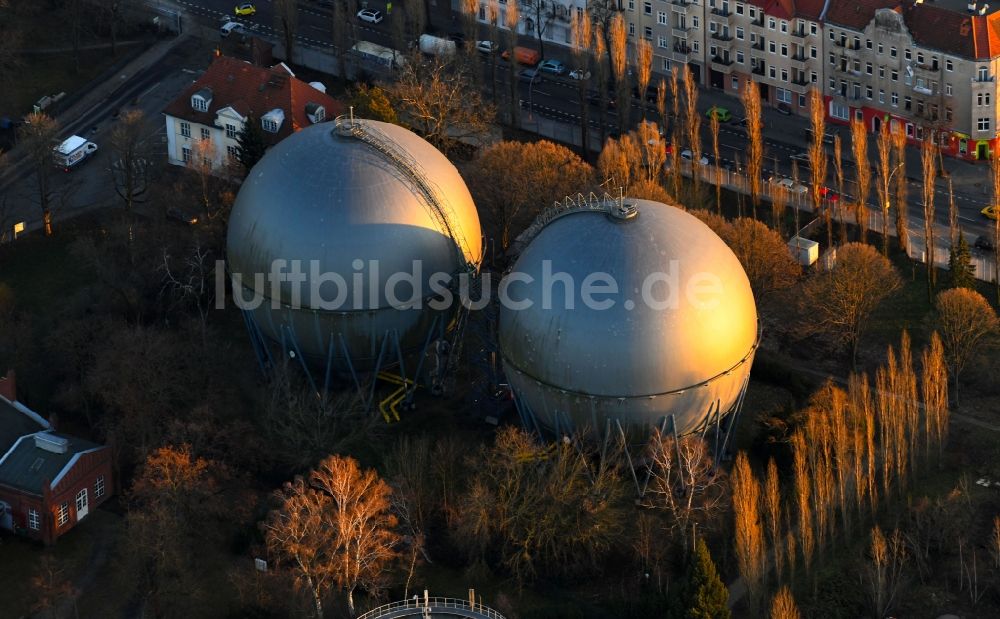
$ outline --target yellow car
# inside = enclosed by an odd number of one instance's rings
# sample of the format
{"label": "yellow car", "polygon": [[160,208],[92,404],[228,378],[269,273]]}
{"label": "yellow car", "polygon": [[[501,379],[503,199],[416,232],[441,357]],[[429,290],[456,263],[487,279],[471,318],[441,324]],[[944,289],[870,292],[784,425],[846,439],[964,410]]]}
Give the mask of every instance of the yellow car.
{"label": "yellow car", "polygon": [[255,14],[256,10],[255,6],[251,3],[242,3],[234,8],[234,14],[237,16],[251,16]]}
{"label": "yellow car", "polygon": [[997,220],[1000,215],[1000,205],[991,205],[993,206],[988,206],[981,210],[981,214],[990,219]]}

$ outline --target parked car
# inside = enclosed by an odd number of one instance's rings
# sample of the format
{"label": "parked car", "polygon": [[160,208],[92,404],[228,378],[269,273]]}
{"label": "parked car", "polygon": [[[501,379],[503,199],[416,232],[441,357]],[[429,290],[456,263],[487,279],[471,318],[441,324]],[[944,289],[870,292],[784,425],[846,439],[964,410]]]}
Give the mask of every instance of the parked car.
{"label": "parked car", "polygon": [[486,54],[490,54],[495,52],[499,50],[499,46],[492,41],[486,40],[481,40],[476,42],[476,50],[482,53]]}
{"label": "parked car", "polygon": [[[590,104],[599,107],[601,103],[599,90],[589,90],[587,94],[587,99]],[[608,109],[616,109],[616,100],[614,95],[612,92],[608,92],[605,99]]]}
{"label": "parked car", "polygon": [[234,12],[235,16],[251,16],[255,15],[256,11],[254,4],[246,2],[240,4],[235,7]]}
{"label": "parked car", "polygon": [[801,169],[810,169],[810,157],[808,152],[801,152],[793,155],[789,157],[789,160],[797,163],[800,170]]}
{"label": "parked car", "polygon": [[710,119],[714,116],[720,123],[726,123],[732,120],[733,116],[729,110],[723,107],[713,106],[706,112],[706,117]]}
{"label": "parked car", "polygon": [[[833,133],[825,132],[822,138],[822,143],[825,144],[830,145],[834,144],[835,140],[835,136]],[[812,142],[813,138],[813,133],[811,127],[804,128],[804,135],[807,142]]]}
{"label": "parked car", "polygon": [[226,38],[232,34],[243,34],[244,32],[243,26],[238,22],[233,21],[229,21],[220,28],[220,37]]}
{"label": "parked car", "polygon": [[575,69],[569,73],[569,77],[574,80],[587,80],[591,78],[591,73],[582,69]]}
{"label": "parked car", "polygon": [[822,187],[820,190],[820,196],[825,199],[831,202],[835,202],[839,201],[840,197],[838,193],[832,189],[828,187]]}
{"label": "parked car", "polygon": [[995,251],[995,247],[994,240],[990,237],[983,235],[979,235],[976,239],[974,243],[974,247],[979,250],[986,252],[991,252]]}
{"label": "parked car", "polygon": [[537,69],[528,68],[521,70],[518,74],[518,79],[523,82],[528,83],[537,83],[542,81],[542,77],[540,71]]}
{"label": "parked car", "polygon": [[[681,159],[690,162],[693,160],[693,154],[691,150],[687,149],[680,152]],[[698,160],[698,164],[704,166],[709,165],[709,160],[707,156],[702,155]]]}
{"label": "parked car", "polygon": [[383,19],[381,11],[373,9],[363,9],[357,12],[357,16],[361,21],[374,24],[380,23]]}
{"label": "parked car", "polygon": [[981,214],[986,217],[993,220],[997,220],[1000,215],[1000,205],[993,205],[985,207],[981,210]]}
{"label": "parked car", "polygon": [[544,59],[538,66],[538,70],[557,75],[562,75],[566,73],[566,67],[561,61],[554,59]]}
{"label": "parked car", "polygon": [[804,184],[795,182],[792,178],[780,178],[776,183],[785,189],[789,193],[802,195],[808,192],[809,188]]}
{"label": "parked car", "polygon": [[784,103],[778,103],[776,106],[776,111],[784,115],[792,115],[792,109],[788,104]]}

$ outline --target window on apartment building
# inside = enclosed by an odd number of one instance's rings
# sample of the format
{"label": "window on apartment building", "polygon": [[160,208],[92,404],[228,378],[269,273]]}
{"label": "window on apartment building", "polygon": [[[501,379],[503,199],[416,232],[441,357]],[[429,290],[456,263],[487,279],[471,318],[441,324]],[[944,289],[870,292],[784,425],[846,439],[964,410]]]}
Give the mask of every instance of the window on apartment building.
{"label": "window on apartment building", "polygon": [[801,107],[805,107],[807,103],[806,102],[806,96],[803,94],[799,94],[798,97],[798,106]]}
{"label": "window on apartment building", "polygon": [[28,524],[28,528],[32,530],[40,530],[40,516],[38,511],[34,509],[29,508],[27,515]]}
{"label": "window on apartment building", "polygon": [[77,494],[75,498],[75,502],[76,510],[78,514],[84,510],[88,508],[88,503],[87,488],[82,488]]}
{"label": "window on apartment building", "polygon": [[879,66],[878,69],[878,76],[881,80],[885,78],[885,67],[883,66]]}
{"label": "window on apartment building", "polygon": [[226,123],[226,137],[228,138],[235,139],[237,136],[237,130],[235,125]]}
{"label": "window on apartment building", "polygon": [[768,45],[769,51],[769,52],[773,54],[776,53],[776,43],[773,41],[769,41]]}
{"label": "window on apartment building", "polygon": [[791,104],[792,102],[792,93],[788,90],[780,87],[775,89],[775,96],[777,101],[782,103]]}
{"label": "window on apartment building", "polygon": [[776,70],[774,66],[770,66],[772,67],[769,67],[769,76],[772,80],[776,78]]}
{"label": "window on apartment building", "polygon": [[731,89],[737,91],[739,90],[739,78],[736,76],[732,76],[731,81]]}
{"label": "window on apartment building", "polygon": [[[917,55],[917,63],[923,65],[924,63],[925,58],[922,52],[918,52]],[[909,50],[906,51],[909,52]]]}
{"label": "window on apartment building", "polygon": [[853,71],[859,74],[861,69],[860,60],[856,59],[853,62]]}
{"label": "window on apartment building", "polygon": [[869,62],[866,62],[866,72],[869,76],[873,74],[873,63]]}
{"label": "window on apartment building", "polygon": [[810,73],[811,77],[810,82],[814,84],[818,83],[818,74],[814,71]]}
{"label": "window on apartment building", "polygon": [[183,137],[191,137],[191,130],[190,123],[186,122],[180,122],[180,132]]}
{"label": "window on apartment building", "polygon": [[890,49],[890,56],[893,58],[897,57],[897,48],[893,45]]}
{"label": "window on apartment building", "polygon": [[695,15],[691,17],[691,28],[694,29],[698,29],[700,24],[699,17]]}
{"label": "window on apartment building", "polygon": [[700,41],[696,40],[692,42],[692,50],[695,54],[700,52]]}
{"label": "window on apartment building", "polygon": [[666,58],[661,58],[661,69],[665,72],[669,72],[670,70],[670,60]]}
{"label": "window on apartment building", "polygon": [[782,82],[787,82],[788,80],[788,73],[787,69],[781,69],[781,78]]}
{"label": "window on apartment building", "polygon": [[718,26],[717,22],[713,21],[710,21],[709,26],[709,32],[712,33],[716,33],[718,30]]}
{"label": "window on apartment building", "polygon": [[860,39],[857,35],[853,37],[853,42],[852,49],[856,50],[860,49]]}
{"label": "window on apartment building", "polygon": [[870,85],[866,85],[866,89],[865,93],[867,100],[871,100],[873,96],[873,89]]}
{"label": "window on apartment building", "polygon": [[949,122],[953,121],[953,110],[950,106],[946,106],[945,111],[945,120]]}
{"label": "window on apartment building", "polygon": [[237,162],[239,157],[239,151],[237,146],[231,145],[227,145],[227,154],[229,162],[232,163]]}
{"label": "window on apartment building", "polygon": [[104,496],[105,492],[105,480],[104,476],[98,476],[96,480],[95,479],[94,492],[95,498],[98,499]]}
{"label": "window on apartment building", "polygon": [[751,19],[756,19],[756,15],[757,13],[755,7],[751,6],[750,8],[749,6],[748,14]]}
{"label": "window on apartment building", "polygon": [[771,31],[775,29],[776,21],[774,18],[769,18],[768,21],[768,27]]}
{"label": "window on apartment building", "polygon": [[205,99],[197,95],[191,98],[192,103],[192,107],[197,111],[206,112],[208,109],[208,103]]}
{"label": "window on apartment building", "polygon": [[810,46],[810,57],[814,59],[818,58],[817,57],[817,48],[814,46]]}
{"label": "window on apartment building", "polygon": [[891,105],[895,107],[898,107],[899,100],[898,93],[892,91],[891,96]]}
{"label": "window on apartment building", "polygon": [[954,70],[953,60],[949,59],[945,59],[945,66],[946,70],[950,72]]}
{"label": "window on apartment building", "polygon": [[897,70],[893,70],[890,75],[892,81],[898,81],[898,72]]}
{"label": "window on apartment building", "polygon": [[744,29],[741,27],[736,27],[735,31],[735,35],[737,40],[744,40]]}
{"label": "window on apartment building", "polygon": [[945,93],[948,97],[953,96],[953,87],[951,83],[946,83],[945,86]]}
{"label": "window on apartment building", "polygon": [[664,26],[668,25],[668,17],[666,12],[660,11],[657,15],[657,21],[659,25],[664,25]]}
{"label": "window on apartment building", "polygon": [[781,20],[779,26],[780,24],[780,30],[783,34],[788,32],[788,22]]}
{"label": "window on apartment building", "polygon": [[647,1],[648,2],[644,2],[644,14],[648,15],[652,15],[653,14],[652,3]]}
{"label": "window on apartment building", "polygon": [[879,90],[878,101],[879,103],[884,104],[885,102],[885,91],[882,89]]}
{"label": "window on apartment building", "polygon": [[912,55],[911,50],[907,48],[908,49],[904,49],[904,59],[908,61],[912,60]]}
{"label": "window on apartment building", "polygon": [[986,117],[982,117],[977,119],[977,131],[988,131],[990,128],[990,118]]}
{"label": "window on apartment building", "polygon": [[884,52],[884,47],[882,43],[879,43],[877,47],[877,50],[878,54],[883,54]]}
{"label": "window on apartment building", "polygon": [[846,105],[835,101],[830,101],[830,115],[834,118],[845,121],[849,120],[850,107]]}
{"label": "window on apartment building", "polygon": [[628,25],[628,35],[630,36],[634,36],[635,34],[635,24],[630,22]]}
{"label": "window on apartment building", "polygon": [[735,6],[735,13],[738,15],[743,15],[744,13],[744,5],[741,3],[736,3]]}
{"label": "window on apartment building", "polygon": [[635,9],[635,4],[634,0],[628,0],[627,7],[629,11],[634,11]]}
{"label": "window on apartment building", "polygon": [[741,50],[737,50],[736,55],[736,62],[739,64],[744,64],[745,59],[744,52]]}
{"label": "window on apartment building", "polygon": [[988,68],[984,66],[977,68],[977,77],[979,81],[987,81],[989,77]]}
{"label": "window on apartment building", "polygon": [[63,502],[59,507],[57,513],[57,526],[64,526],[69,520],[69,506],[68,502]]}
{"label": "window on apartment building", "polygon": [[200,135],[202,140],[206,140],[210,139],[211,135],[210,129],[203,127],[201,128],[200,129]]}
{"label": "window on apartment building", "polygon": [[911,110],[912,104],[912,100],[910,96],[905,96],[904,99],[904,110],[908,111]]}
{"label": "window on apartment building", "polygon": [[784,58],[788,56],[788,49],[787,44],[782,44],[781,47],[781,54]]}
{"label": "window on apartment building", "polygon": [[830,41],[834,41],[835,39],[835,31],[832,29],[831,28],[828,32],[829,39]]}
{"label": "window on apartment building", "polygon": [[658,39],[658,47],[661,48],[667,48],[668,46],[668,41],[667,37],[663,36],[659,36]]}
{"label": "window on apartment building", "polygon": [[833,52],[829,53],[829,64],[832,65],[836,65],[836,56]]}
{"label": "window on apartment building", "polygon": [[811,24],[810,22],[810,32],[812,35],[816,35],[818,31],[818,26],[816,23],[812,22]]}
{"label": "window on apartment building", "polygon": [[648,26],[644,26],[644,38],[650,42],[653,38],[653,32],[652,27]]}
{"label": "window on apartment building", "polygon": [[192,156],[192,151],[190,147],[184,146],[182,149],[182,159],[185,164],[190,163]]}
{"label": "window on apartment building", "polygon": [[829,78],[829,89],[835,91],[836,89],[836,81],[833,77]]}

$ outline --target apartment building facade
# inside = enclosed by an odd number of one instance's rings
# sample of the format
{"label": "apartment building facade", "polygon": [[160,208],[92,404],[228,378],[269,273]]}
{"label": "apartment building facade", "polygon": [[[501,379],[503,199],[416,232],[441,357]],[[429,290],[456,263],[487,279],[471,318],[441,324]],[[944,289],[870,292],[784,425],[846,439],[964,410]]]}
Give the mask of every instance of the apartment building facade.
{"label": "apartment building facade", "polygon": [[845,124],[852,119],[862,120],[869,131],[878,132],[887,123],[892,130],[902,130],[912,142],[934,139],[946,154],[970,160],[984,160],[991,157],[997,146],[996,83],[1000,46],[998,15],[986,15],[984,10],[971,14],[922,3],[869,0],[856,5],[838,5],[831,8],[825,22],[826,68],[824,91],[828,120]]}

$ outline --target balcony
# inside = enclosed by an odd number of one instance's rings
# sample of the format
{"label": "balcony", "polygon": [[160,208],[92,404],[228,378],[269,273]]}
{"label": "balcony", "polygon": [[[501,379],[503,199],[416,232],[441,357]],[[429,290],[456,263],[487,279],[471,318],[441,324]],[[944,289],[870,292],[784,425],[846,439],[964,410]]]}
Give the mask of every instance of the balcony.
{"label": "balcony", "polygon": [[720,7],[714,7],[709,11],[714,15],[725,17],[729,17],[732,13],[728,8]]}
{"label": "balcony", "polygon": [[711,61],[713,64],[725,66],[727,67],[733,64],[733,60],[728,56],[722,56],[716,55],[711,58]]}
{"label": "balcony", "polygon": [[733,36],[727,31],[723,30],[719,30],[710,34],[712,39],[724,42],[728,42],[733,40]]}
{"label": "balcony", "polygon": [[751,43],[750,48],[760,51],[765,51],[765,42],[762,38],[758,38],[755,43]]}
{"label": "balcony", "polygon": [[987,77],[980,77],[972,78],[972,83],[991,83],[995,81],[995,79],[992,75]]}
{"label": "balcony", "polygon": [[805,75],[800,75],[802,76],[797,76],[792,78],[791,83],[797,86],[808,86],[810,83]]}
{"label": "balcony", "polygon": [[686,26],[682,25],[677,27],[672,28],[672,34],[674,38],[687,38],[690,28]]}
{"label": "balcony", "polygon": [[679,54],[686,55],[692,53],[691,48],[685,44],[676,44],[676,42],[673,46],[673,50],[675,54]]}
{"label": "balcony", "polygon": [[929,64],[925,63],[918,63],[914,65],[915,69],[927,72],[938,73],[940,69],[940,63],[934,62]]}
{"label": "balcony", "polygon": [[791,56],[791,60],[797,62],[806,62],[808,58],[803,49],[802,51],[795,52]]}
{"label": "balcony", "polygon": [[764,15],[762,12],[758,12],[757,17],[750,20],[750,26],[764,27]]}
{"label": "balcony", "polygon": [[756,75],[765,76],[765,67],[764,63],[760,63],[752,68],[751,72]]}
{"label": "balcony", "polygon": [[917,93],[930,96],[934,94],[933,90],[928,86],[913,85],[913,91]]}
{"label": "balcony", "polygon": [[691,0],[671,0],[671,3],[674,5],[685,7],[690,5],[692,3]]}
{"label": "balcony", "polygon": [[809,31],[802,27],[798,27],[800,28],[795,28],[790,31],[793,37],[804,38],[809,36]]}

